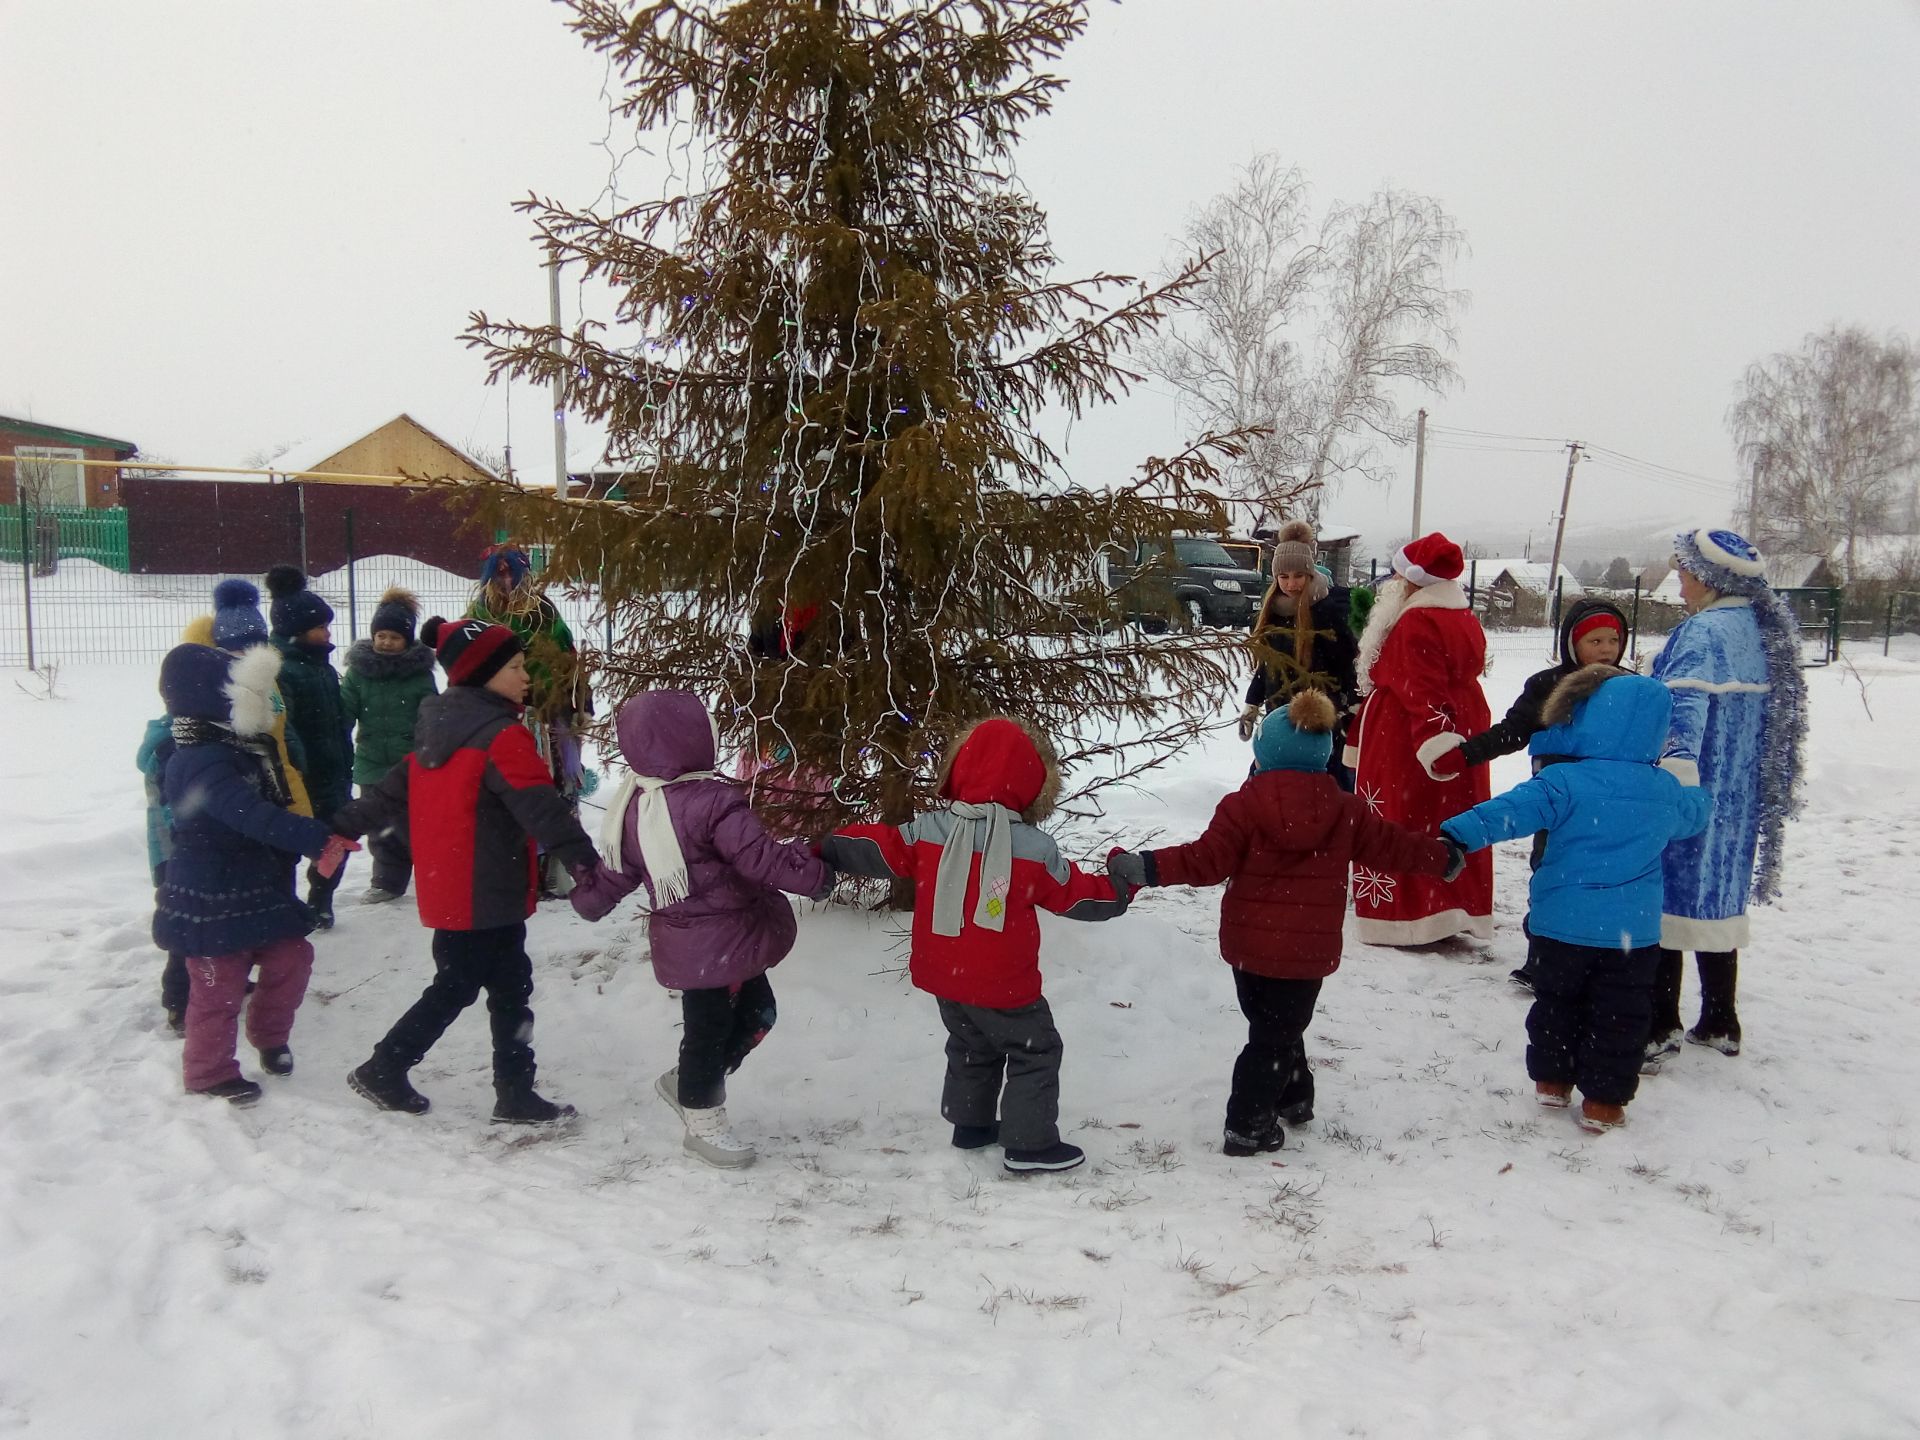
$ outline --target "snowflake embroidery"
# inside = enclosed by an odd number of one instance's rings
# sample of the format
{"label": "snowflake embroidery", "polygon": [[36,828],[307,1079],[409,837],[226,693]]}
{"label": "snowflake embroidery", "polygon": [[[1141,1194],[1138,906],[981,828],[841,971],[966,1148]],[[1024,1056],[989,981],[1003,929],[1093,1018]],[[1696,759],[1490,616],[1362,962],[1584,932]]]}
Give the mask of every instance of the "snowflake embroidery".
{"label": "snowflake embroidery", "polygon": [[1366,804],[1372,814],[1378,816],[1383,813],[1382,808],[1380,791],[1373,786],[1363,785],[1359,789],[1360,797]]}
{"label": "snowflake embroidery", "polygon": [[1430,705],[1428,720],[1440,726],[1443,730],[1452,731],[1453,727],[1453,717],[1441,707],[1436,705]]}
{"label": "snowflake embroidery", "polygon": [[1394,877],[1362,866],[1355,866],[1353,871],[1355,902],[1375,908],[1384,908],[1392,904],[1397,883]]}

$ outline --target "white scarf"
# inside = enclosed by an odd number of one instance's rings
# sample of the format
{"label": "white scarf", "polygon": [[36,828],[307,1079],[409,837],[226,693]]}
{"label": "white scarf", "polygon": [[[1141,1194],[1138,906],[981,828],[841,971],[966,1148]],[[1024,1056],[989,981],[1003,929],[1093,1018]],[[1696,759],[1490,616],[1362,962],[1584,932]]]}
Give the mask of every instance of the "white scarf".
{"label": "white scarf", "polygon": [[628,773],[619,784],[607,808],[599,837],[599,851],[609,868],[620,870],[624,865],[623,846],[628,808],[634,808],[635,830],[656,910],[685,898],[690,891],[685,859],[672,825],[664,788],[670,785],[696,780],[717,778],[715,771],[701,770],[666,779]]}
{"label": "white scarf", "polygon": [[955,822],[946,839],[937,869],[932,921],[933,934],[957,937],[963,930],[964,895],[981,824],[985,826],[984,838],[978,846],[981,856],[980,879],[974,922],[985,930],[1003,931],[1011,874],[1011,824],[1014,813],[998,803],[950,802],[948,808]]}

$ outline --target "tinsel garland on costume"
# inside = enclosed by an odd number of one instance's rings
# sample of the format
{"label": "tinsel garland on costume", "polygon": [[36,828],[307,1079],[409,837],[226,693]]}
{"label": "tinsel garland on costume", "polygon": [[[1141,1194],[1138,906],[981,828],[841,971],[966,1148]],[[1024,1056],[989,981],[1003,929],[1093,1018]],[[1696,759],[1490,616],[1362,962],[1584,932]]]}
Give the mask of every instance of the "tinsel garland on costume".
{"label": "tinsel garland on costume", "polygon": [[1758,624],[1768,669],[1769,692],[1761,754],[1759,847],[1752,892],[1755,901],[1765,903],[1780,894],[1785,821],[1798,815],[1803,805],[1802,743],[1808,731],[1807,693],[1801,669],[1797,621],[1766,581],[1758,551],[1735,531],[1703,529],[1675,536],[1675,557],[1680,567],[1721,595],[1747,597]]}

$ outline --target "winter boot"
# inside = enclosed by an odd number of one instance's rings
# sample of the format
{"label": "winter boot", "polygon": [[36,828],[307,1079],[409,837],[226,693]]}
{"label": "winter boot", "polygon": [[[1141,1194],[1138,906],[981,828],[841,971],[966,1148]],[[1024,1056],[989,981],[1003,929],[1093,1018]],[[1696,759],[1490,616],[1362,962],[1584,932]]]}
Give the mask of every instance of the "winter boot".
{"label": "winter boot", "polygon": [[395,1071],[381,1065],[377,1058],[369,1060],[348,1075],[349,1084],[354,1091],[381,1109],[419,1115],[427,1113],[431,1107],[429,1099],[415,1090],[409,1082],[405,1071]]}
{"label": "winter boot", "polygon": [[389,889],[376,885],[368,888],[361,896],[361,904],[374,905],[390,903],[401,898],[402,892]]}
{"label": "winter boot", "polygon": [[704,1108],[684,1107],[680,1112],[687,1128],[682,1144],[685,1152],[716,1168],[735,1169],[752,1165],[757,1157],[752,1146],[734,1136],[730,1131],[724,1105]]}
{"label": "winter boot", "polygon": [[317,887],[310,889],[306,905],[316,930],[332,930],[334,924],[333,901],[332,891],[324,891]]}
{"label": "winter boot", "polygon": [[1314,1117],[1313,1102],[1309,1099],[1282,1105],[1278,1112],[1279,1119],[1286,1124],[1298,1128],[1311,1122]]}
{"label": "winter boot", "polygon": [[183,1007],[178,1009],[166,1009],[165,1014],[166,1025],[173,1037],[184,1039],[186,1027],[186,1011]]}
{"label": "winter boot", "polygon": [[952,1147],[966,1150],[980,1149],[997,1143],[999,1138],[999,1123],[995,1121],[985,1125],[968,1125],[956,1124],[953,1128]]}
{"label": "winter boot", "polygon": [[1079,1166],[1086,1158],[1080,1147],[1057,1141],[1050,1146],[1032,1149],[1009,1149],[1004,1152],[1003,1168],[1008,1172],[1018,1174],[1046,1171],[1064,1171]]}
{"label": "winter boot", "polygon": [[1645,1076],[1658,1075],[1666,1060],[1680,1051],[1681,1039],[1680,1031],[1676,1028],[1670,1031],[1657,1032],[1649,1038],[1644,1048],[1640,1073]]}
{"label": "winter boot", "polygon": [[256,1082],[239,1077],[235,1077],[202,1090],[190,1092],[195,1094],[224,1099],[234,1106],[240,1108],[250,1107],[259,1102],[263,1094],[262,1087]]}
{"label": "winter boot", "polygon": [[1714,1049],[1729,1057],[1738,1056],[1741,1052],[1741,1030],[1737,1018],[1729,1019],[1709,1021],[1705,1019],[1687,1032],[1685,1038],[1688,1043]]}
{"label": "winter boot", "polygon": [[1623,1127],[1626,1123],[1626,1107],[1596,1101],[1591,1099],[1583,1099],[1579,1119],[1580,1128],[1590,1133],[1599,1134]]}
{"label": "winter boot", "polygon": [[1526,965],[1511,971],[1508,978],[1512,984],[1529,994],[1535,993],[1536,972],[1530,960]]}
{"label": "winter boot", "polygon": [[577,1115],[577,1110],[571,1105],[552,1102],[539,1095],[529,1083],[515,1086],[496,1087],[496,1103],[492,1116],[493,1123],[526,1124],[542,1124],[571,1119]]}
{"label": "winter boot", "polygon": [[1535,1086],[1537,1103],[1546,1108],[1562,1109],[1570,1107],[1573,1088],[1570,1084],[1547,1081],[1537,1081]]}
{"label": "winter boot", "polygon": [[289,1046],[283,1045],[263,1048],[258,1051],[261,1066],[267,1073],[277,1076],[286,1076],[292,1074],[294,1069],[294,1058]]}
{"label": "winter boot", "polygon": [[1234,1157],[1246,1157],[1283,1149],[1285,1142],[1285,1130],[1281,1124],[1276,1123],[1252,1135],[1241,1134],[1229,1128],[1223,1131],[1222,1154]]}

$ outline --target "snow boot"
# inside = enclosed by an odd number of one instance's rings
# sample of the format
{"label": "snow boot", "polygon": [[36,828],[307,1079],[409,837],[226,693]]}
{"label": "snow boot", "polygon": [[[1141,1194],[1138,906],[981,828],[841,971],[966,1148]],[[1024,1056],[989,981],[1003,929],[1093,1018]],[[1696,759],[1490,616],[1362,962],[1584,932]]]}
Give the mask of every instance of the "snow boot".
{"label": "snow boot", "polygon": [[1645,1045],[1640,1073],[1647,1076],[1659,1074],[1666,1060],[1681,1050],[1681,1036],[1677,1028],[1670,1031],[1658,1032],[1651,1036]]}
{"label": "snow boot", "polygon": [[529,1084],[496,1087],[496,1103],[492,1116],[493,1123],[522,1124],[543,1124],[575,1118],[578,1112],[572,1105],[551,1102],[538,1094]]}
{"label": "snow boot", "polygon": [[381,1109],[419,1115],[427,1113],[431,1107],[429,1099],[415,1090],[409,1082],[405,1071],[394,1071],[382,1066],[377,1059],[371,1059],[348,1074],[349,1085],[355,1092]]}
{"label": "snow boot", "polygon": [[1311,1122],[1314,1117],[1313,1102],[1309,1099],[1281,1105],[1277,1116],[1283,1123],[1297,1128]]}
{"label": "snow boot", "polygon": [[166,1009],[165,1014],[165,1021],[168,1029],[174,1038],[184,1039],[186,1027],[186,1011],[184,1007],[177,1009]]}
{"label": "snow boot", "polygon": [[331,892],[325,892],[315,889],[310,891],[306,904],[315,929],[323,931],[332,929],[335,922]]}
{"label": "snow boot", "polygon": [[1510,983],[1527,993],[1531,994],[1535,991],[1536,972],[1530,963],[1510,972],[1509,977]]}
{"label": "snow boot", "polygon": [[685,1152],[716,1168],[729,1169],[745,1168],[755,1163],[756,1153],[752,1146],[734,1136],[729,1129],[725,1105],[704,1108],[678,1107],[686,1126],[683,1147]]}
{"label": "snow boot", "polygon": [[402,898],[402,892],[387,889],[376,885],[369,888],[361,895],[361,904],[374,905],[390,903]]}
{"label": "snow boot", "polygon": [[1537,1103],[1546,1108],[1562,1109],[1570,1107],[1573,1088],[1571,1084],[1547,1081],[1537,1081],[1535,1086]]}
{"label": "snow boot", "polygon": [[263,1048],[258,1051],[261,1066],[267,1073],[277,1076],[286,1076],[292,1074],[294,1069],[294,1058],[289,1046],[283,1045]]}
{"label": "snow boot", "polygon": [[240,1077],[235,1077],[202,1090],[189,1092],[209,1097],[224,1099],[237,1108],[248,1108],[259,1102],[263,1094],[262,1087],[256,1082]]}
{"label": "snow boot", "polygon": [[1703,1015],[1699,1023],[1686,1032],[1685,1038],[1688,1043],[1716,1050],[1729,1057],[1739,1056],[1741,1049],[1741,1029],[1737,1017],[1732,1015],[1716,1016]]}
{"label": "snow boot", "polygon": [[999,1123],[995,1121],[985,1125],[969,1125],[957,1124],[953,1127],[952,1144],[954,1148],[969,1150],[984,1148],[999,1142]]}
{"label": "snow boot", "polygon": [[1223,1131],[1222,1154],[1234,1157],[1246,1157],[1283,1149],[1285,1142],[1285,1130],[1281,1124],[1276,1123],[1252,1135],[1241,1134],[1229,1128]]}
{"label": "snow boot", "polygon": [[1003,1168],[1010,1173],[1021,1174],[1046,1171],[1064,1171],[1079,1166],[1085,1159],[1083,1149],[1065,1142],[1057,1141],[1050,1146],[1030,1149],[1009,1148],[1004,1153]]}
{"label": "snow boot", "polygon": [[1623,1127],[1626,1123],[1626,1112],[1624,1106],[1600,1102],[1590,1099],[1583,1099],[1578,1122],[1583,1130],[1595,1134],[1600,1134]]}

